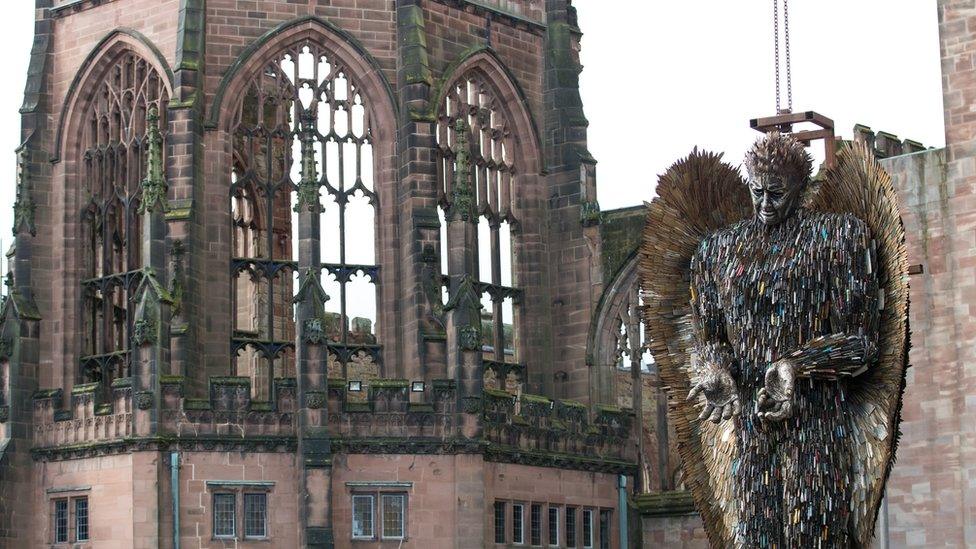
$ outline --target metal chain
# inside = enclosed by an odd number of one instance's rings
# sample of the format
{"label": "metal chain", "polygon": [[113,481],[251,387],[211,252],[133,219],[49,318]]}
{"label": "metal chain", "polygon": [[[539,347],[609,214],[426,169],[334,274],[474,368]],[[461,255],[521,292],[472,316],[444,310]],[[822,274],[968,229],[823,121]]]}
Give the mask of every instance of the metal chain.
{"label": "metal chain", "polygon": [[792,112],[793,104],[792,93],[791,70],[790,35],[789,19],[788,4],[788,0],[783,0],[784,16],[784,28],[785,50],[786,76],[787,98],[787,112]]}
{"label": "metal chain", "polygon": [[775,76],[776,110],[778,114],[780,111],[780,99],[781,95],[780,84],[780,65],[779,42],[779,23],[778,8],[779,0],[773,0],[774,43],[774,54]]}

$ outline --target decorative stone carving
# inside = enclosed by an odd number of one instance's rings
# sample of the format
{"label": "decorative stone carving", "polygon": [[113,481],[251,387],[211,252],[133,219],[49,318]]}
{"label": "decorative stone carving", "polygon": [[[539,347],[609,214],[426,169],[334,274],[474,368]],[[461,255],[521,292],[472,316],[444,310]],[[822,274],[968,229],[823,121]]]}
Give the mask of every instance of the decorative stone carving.
{"label": "decorative stone carving", "polygon": [[141,410],[145,410],[150,409],[153,405],[154,400],[152,392],[148,391],[137,392],[134,396],[134,399],[136,407]]}
{"label": "decorative stone carving", "polygon": [[470,326],[462,326],[458,328],[458,343],[462,351],[478,351],[481,347],[481,335],[480,331],[477,327],[468,325]]}
{"label": "decorative stone carving", "polygon": [[475,194],[470,181],[471,155],[469,139],[470,127],[464,119],[458,119],[453,128],[456,146],[455,151],[455,176],[452,188],[452,202],[448,212],[449,220],[458,219],[469,222],[477,219],[477,214],[475,208]]}
{"label": "decorative stone carving", "polygon": [[327,335],[324,328],[322,319],[318,318],[313,318],[305,320],[304,327],[303,336],[306,343],[318,345],[326,343]]}
{"label": "decorative stone carving", "polygon": [[464,397],[462,405],[464,413],[471,414],[478,414],[482,412],[483,408],[482,401],[481,397],[473,397]]}
{"label": "decorative stone carving", "polygon": [[137,345],[151,345],[156,343],[157,339],[157,324],[155,319],[150,316],[145,316],[135,321],[133,327],[133,342]]}
{"label": "decorative stone carving", "polygon": [[154,104],[149,107],[147,117],[148,134],[147,139],[147,174],[142,183],[142,194],[138,214],[144,214],[154,212],[158,208],[160,212],[165,213],[168,209],[167,194],[167,185],[163,173],[163,155],[162,150],[163,140],[159,125],[160,118],[158,107]]}
{"label": "decorative stone carving", "polygon": [[0,423],[6,423],[9,419],[9,406],[5,405],[0,406]]}
{"label": "decorative stone carving", "polygon": [[326,403],[326,396],[324,392],[320,391],[307,391],[305,394],[305,406],[309,409],[320,409],[325,407]]}
{"label": "decorative stone carving", "polygon": [[36,235],[35,217],[36,207],[33,197],[33,191],[29,167],[30,151],[24,146],[18,153],[17,160],[17,179],[16,196],[14,206],[14,218],[13,233],[15,237],[21,229],[25,228],[32,236]]}
{"label": "decorative stone carving", "polygon": [[316,119],[315,112],[309,109],[303,109],[300,116],[301,120],[301,129],[299,133],[299,138],[301,145],[301,178],[298,185],[296,203],[294,207],[295,212],[306,210],[313,213],[318,213],[321,207],[319,199],[319,185],[315,153],[315,127]]}

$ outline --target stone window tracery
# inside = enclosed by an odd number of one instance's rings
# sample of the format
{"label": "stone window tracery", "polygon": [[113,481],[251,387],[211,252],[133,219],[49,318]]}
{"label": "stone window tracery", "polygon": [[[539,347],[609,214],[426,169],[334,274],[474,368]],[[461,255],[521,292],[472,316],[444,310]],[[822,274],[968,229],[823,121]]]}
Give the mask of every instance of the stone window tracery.
{"label": "stone window tracery", "polygon": [[471,148],[471,180],[474,190],[478,224],[476,248],[478,259],[477,285],[482,297],[482,348],[487,370],[496,374],[498,385],[503,386],[510,372],[515,371],[521,381],[523,377],[517,354],[519,290],[515,287],[513,243],[518,224],[513,208],[514,202],[513,183],[518,172],[515,160],[515,141],[510,124],[500,109],[492,89],[478,71],[471,71],[459,79],[449,88],[440,110],[437,127],[438,159],[438,198],[442,216],[441,247],[442,274],[447,275],[447,251],[449,247],[444,212],[451,207],[452,187],[456,165],[455,123],[463,119],[469,126],[468,140]]}
{"label": "stone window tracery", "polygon": [[295,331],[293,297],[297,289],[298,209],[301,201],[302,159],[301,141],[303,118],[311,131],[305,134],[312,140],[320,207],[319,222],[312,230],[320,245],[320,281],[329,298],[322,328],[329,350],[330,376],[347,378],[349,365],[377,367],[380,357],[377,335],[377,297],[376,219],[378,204],[373,177],[373,138],[369,100],[342,62],[313,41],[304,40],[286,48],[253,79],[241,101],[233,127],[234,167],[230,185],[233,226],[234,373],[250,377],[256,398],[268,398],[275,377],[294,376]]}
{"label": "stone window tracery", "polygon": [[139,55],[128,52],[119,56],[96,86],[91,103],[84,114],[81,141],[81,174],[87,202],[84,218],[86,251],[84,279],[82,283],[85,306],[81,366],[83,378],[89,382],[99,381],[107,386],[112,380],[130,375],[130,342],[133,325],[134,306],[131,299],[141,279],[139,208],[142,179],[146,176],[147,134],[147,115],[151,105],[159,108],[160,128],[164,130],[168,96],[164,82],[154,67]]}

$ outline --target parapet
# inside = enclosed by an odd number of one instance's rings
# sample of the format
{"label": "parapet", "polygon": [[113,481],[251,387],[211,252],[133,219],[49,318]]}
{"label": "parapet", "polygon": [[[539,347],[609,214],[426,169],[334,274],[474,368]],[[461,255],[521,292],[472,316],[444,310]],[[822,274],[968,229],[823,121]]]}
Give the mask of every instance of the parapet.
{"label": "parapet", "polygon": [[909,139],[901,140],[894,134],[883,131],[874,132],[870,127],[860,124],[856,124],[853,129],[853,142],[865,143],[878,159],[888,158],[905,154],[910,154],[926,150],[925,146],[920,142]]}
{"label": "parapet", "polygon": [[570,400],[554,400],[543,396],[524,394],[518,396],[502,391],[485,389],[485,437],[489,443],[489,455],[505,453],[518,454],[519,460],[534,465],[559,466],[587,464],[587,469],[617,471],[622,464],[636,460],[634,445],[626,443],[633,437],[634,414],[632,410],[598,404],[591,410],[581,403]]}
{"label": "parapet", "polygon": [[[455,380],[441,379],[427,383],[398,379],[371,379],[367,387],[360,381],[329,379],[327,392],[306,392],[304,407],[327,411],[326,426],[335,452],[356,453],[435,453],[450,452],[483,453],[491,461],[608,472],[624,472],[633,469],[636,457],[633,443],[634,411],[600,404],[591,409],[578,402],[527,394],[518,395],[495,389],[485,389],[482,410],[463,410],[464,414],[482,412],[483,436],[472,439],[461,438],[458,427],[461,423]],[[160,383],[158,436],[141,442],[163,446],[177,442],[203,450],[246,448],[264,451],[293,451],[296,443],[297,384],[294,378],[275,379],[271,401],[253,401],[250,377],[211,377],[207,399],[185,398],[182,376],[161,376]],[[114,381],[108,402],[99,404],[99,383],[74,386],[69,409],[62,409],[63,390],[38,391],[34,397],[35,455],[43,456],[55,454],[79,457],[107,451],[123,451],[133,439],[133,409],[148,409],[156,404],[151,392],[133,394],[130,377]]]}

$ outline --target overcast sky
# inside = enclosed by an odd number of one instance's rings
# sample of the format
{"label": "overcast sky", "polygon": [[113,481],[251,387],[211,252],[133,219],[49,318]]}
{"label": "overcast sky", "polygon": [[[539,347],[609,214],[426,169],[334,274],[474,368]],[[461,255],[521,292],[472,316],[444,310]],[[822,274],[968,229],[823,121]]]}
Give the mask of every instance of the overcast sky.
{"label": "overcast sky", "polygon": [[[696,145],[725,153],[736,166],[757,134],[748,128],[749,118],[774,114],[772,16],[770,0],[711,0],[655,2],[632,0],[575,0],[584,36],[582,90],[589,127],[589,147],[598,160],[599,199],[604,209],[634,205],[650,197],[656,176]],[[856,121],[934,146],[944,145],[936,0],[795,0],[791,4],[794,111],[816,110],[834,119],[841,135],[849,137]],[[33,0],[6,0],[1,28],[6,52],[1,61],[6,81],[0,92],[0,236],[8,245],[14,192],[15,150],[19,140],[19,114],[33,29]]]}
{"label": "overcast sky", "polygon": [[[674,1],[574,0],[582,32],[582,95],[589,126],[589,148],[598,161],[597,174],[600,204],[605,209],[638,204],[650,196],[657,175],[695,146],[727,153],[725,158],[736,166],[758,134],[747,125],[750,118],[775,114],[772,0],[716,0]],[[790,14],[794,112],[814,110],[833,119],[840,135],[850,138],[855,122],[934,146],[944,146],[944,136],[936,0],[792,0]]]}

